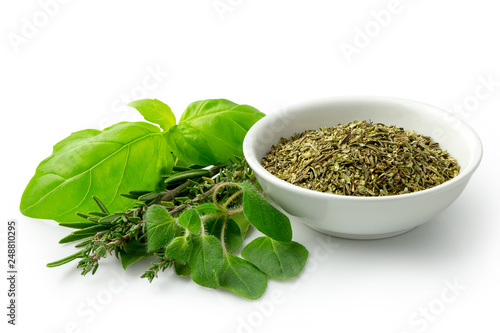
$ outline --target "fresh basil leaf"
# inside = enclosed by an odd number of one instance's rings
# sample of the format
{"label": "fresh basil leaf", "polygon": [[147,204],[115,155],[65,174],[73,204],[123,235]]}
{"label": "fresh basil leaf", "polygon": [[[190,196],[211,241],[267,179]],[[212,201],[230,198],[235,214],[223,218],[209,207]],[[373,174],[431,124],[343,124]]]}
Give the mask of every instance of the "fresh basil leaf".
{"label": "fresh basil leaf", "polygon": [[306,248],[300,244],[292,241],[288,242],[282,242],[274,240],[269,237],[261,237],[255,239],[244,248],[241,253],[242,257],[249,261],[271,277],[278,279],[288,279],[296,276],[301,272],[304,267],[308,257],[308,252]]}
{"label": "fresh basil leaf", "polygon": [[191,277],[194,282],[202,286],[217,289],[219,285],[218,278],[218,274],[223,264],[223,251],[222,246],[219,240],[213,236],[201,235],[192,239],[193,245],[193,251],[188,261],[188,263],[191,268]]}
{"label": "fresh basil leaf", "polygon": [[147,252],[147,244],[134,239],[135,240],[129,241],[124,243],[123,250],[120,250],[119,254],[121,261],[122,266],[125,271],[127,267],[143,258],[153,255]]}
{"label": "fresh basil leaf", "polygon": [[131,204],[130,200],[119,195],[133,188],[144,189],[161,189],[160,176],[170,171],[173,164],[173,159],[158,127],[144,122],[128,123],[123,121],[102,131],[94,130],[87,130],[76,132],[55,145],[51,156],[41,162],[24,192],[21,200],[20,209],[23,214],[29,217],[54,220],[58,222],[74,222],[76,212],[85,212],[95,210],[95,202],[91,195],[99,197],[109,211],[123,210]]}
{"label": "fresh basil leaf", "polygon": [[237,104],[225,99],[210,99],[191,103],[184,112],[178,124],[170,128],[165,134],[168,143],[175,155],[182,160],[198,165],[205,166],[221,163],[226,163],[235,156],[243,157],[242,144],[246,133],[254,123],[265,115],[251,106]]}
{"label": "fresh basil leaf", "polygon": [[[237,223],[231,219],[226,220],[225,237],[225,245],[227,250],[231,253],[240,248],[243,242],[243,238],[240,230]],[[223,223],[226,218],[225,215],[217,218],[211,219],[205,222],[205,229],[207,233],[221,239],[221,235]]]}
{"label": "fresh basil leaf", "polygon": [[167,210],[163,207],[159,205],[154,205],[149,207],[146,213],[146,232],[148,252],[152,252],[168,244],[175,236],[175,219],[171,217]]}
{"label": "fresh basil leaf", "polygon": [[250,223],[258,230],[264,234],[278,241],[291,241],[292,237],[292,230],[288,217],[279,211],[269,203],[254,189],[250,183],[246,182],[239,184],[243,190],[243,211]]}
{"label": "fresh basil leaf", "polygon": [[156,99],[143,99],[130,102],[128,105],[134,108],[141,113],[144,118],[148,121],[157,124],[161,127],[163,131],[166,131],[177,123],[175,117],[170,107],[164,103]]}
{"label": "fresh basil leaf", "polygon": [[227,253],[224,259],[224,263],[219,275],[220,286],[249,299],[256,299],[260,298],[267,288],[267,275],[249,262],[234,255]]}
{"label": "fresh basil leaf", "polygon": [[193,243],[184,237],[176,237],[166,246],[165,256],[176,260],[183,264],[186,264],[192,252],[193,248]]}
{"label": "fresh basil leaf", "polygon": [[201,222],[202,224],[200,217],[198,213],[195,209],[192,208],[185,211],[180,215],[178,219],[178,223],[187,229],[192,233],[195,234],[199,234],[201,230]]}

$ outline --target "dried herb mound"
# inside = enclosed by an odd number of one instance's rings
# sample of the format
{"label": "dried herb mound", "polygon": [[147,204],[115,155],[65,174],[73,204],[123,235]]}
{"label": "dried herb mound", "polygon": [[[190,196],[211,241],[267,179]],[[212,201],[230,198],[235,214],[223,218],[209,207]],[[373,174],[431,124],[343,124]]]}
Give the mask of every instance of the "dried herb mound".
{"label": "dried herb mound", "polygon": [[262,164],[270,173],[292,184],[317,191],[344,195],[363,196],[379,196],[403,194],[427,189],[446,182],[459,174],[460,167],[454,158],[429,137],[391,125],[368,122],[364,120],[316,130],[311,130],[295,135],[289,139],[281,138],[279,144],[273,147],[263,159]]}

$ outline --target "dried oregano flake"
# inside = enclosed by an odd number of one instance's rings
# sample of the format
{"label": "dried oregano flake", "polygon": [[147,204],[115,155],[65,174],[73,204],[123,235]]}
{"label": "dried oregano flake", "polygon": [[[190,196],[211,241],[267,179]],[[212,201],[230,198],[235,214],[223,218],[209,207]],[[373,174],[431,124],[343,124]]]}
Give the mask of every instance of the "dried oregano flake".
{"label": "dried oregano flake", "polygon": [[446,182],[459,174],[460,167],[454,158],[429,137],[391,125],[370,122],[363,120],[304,132],[293,136],[289,139],[281,138],[279,144],[273,147],[263,159],[262,164],[270,173],[292,184],[317,191],[344,195],[361,196],[381,196],[403,194],[427,189]]}

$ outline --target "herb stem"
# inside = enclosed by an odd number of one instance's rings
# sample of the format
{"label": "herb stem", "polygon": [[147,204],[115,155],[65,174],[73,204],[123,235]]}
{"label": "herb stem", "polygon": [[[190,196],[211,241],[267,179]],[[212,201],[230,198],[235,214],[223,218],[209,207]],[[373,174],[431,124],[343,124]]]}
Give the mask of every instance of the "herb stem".
{"label": "herb stem", "polygon": [[205,200],[209,197],[210,197],[217,187],[218,186],[213,186],[201,196],[195,198],[187,203],[180,205],[176,207],[169,212],[171,216],[172,215],[175,214],[183,210],[187,207],[188,207],[188,204],[194,204]]}
{"label": "herb stem", "polygon": [[226,215],[223,222],[222,226],[221,235],[221,239],[220,239],[222,246],[224,254],[227,254],[227,250],[225,242],[225,230],[227,223],[227,215]]}
{"label": "herb stem", "polygon": [[226,209],[229,204],[235,199],[240,196],[243,192],[243,190],[240,190],[238,191],[232,195],[226,200],[222,206],[223,209]]}

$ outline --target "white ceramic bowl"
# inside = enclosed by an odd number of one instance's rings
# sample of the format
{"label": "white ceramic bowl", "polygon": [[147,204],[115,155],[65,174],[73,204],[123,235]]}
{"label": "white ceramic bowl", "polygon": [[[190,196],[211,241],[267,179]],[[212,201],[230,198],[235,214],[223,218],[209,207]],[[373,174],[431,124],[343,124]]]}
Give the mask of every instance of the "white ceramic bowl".
{"label": "white ceramic bowl", "polygon": [[[262,118],[250,129],[245,138],[243,146],[244,155],[262,187],[272,200],[290,214],[299,218],[303,223],[320,232],[339,237],[354,239],[374,239],[390,237],[406,232],[430,220],[451,204],[461,193],[479,164],[482,156],[482,145],[478,136],[472,128],[446,111],[420,102],[396,98],[359,96],[350,96],[325,99],[297,104]],[[323,193],[295,186],[272,175],[262,167],[260,162],[273,145],[277,144],[281,137],[289,138],[296,133],[350,122],[355,120],[367,120],[405,128],[427,136],[440,143],[441,148],[446,149],[459,163],[461,170],[458,176],[436,187],[417,192],[399,195],[374,197],[357,197]]]}

